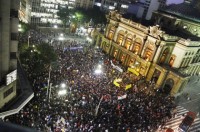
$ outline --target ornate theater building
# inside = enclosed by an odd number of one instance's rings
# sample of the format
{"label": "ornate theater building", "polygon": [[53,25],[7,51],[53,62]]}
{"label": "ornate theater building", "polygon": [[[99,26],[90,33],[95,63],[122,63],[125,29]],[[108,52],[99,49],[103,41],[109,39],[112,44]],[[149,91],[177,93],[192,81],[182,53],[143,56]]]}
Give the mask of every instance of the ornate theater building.
{"label": "ornate theater building", "polygon": [[179,92],[187,83],[191,75],[196,74],[200,72],[200,43],[197,41],[187,40],[180,37],[170,35],[161,30],[158,25],[148,27],[124,18],[119,14],[115,11],[111,11],[107,16],[108,23],[104,34],[99,33],[99,34],[95,36],[95,43],[105,52],[120,62],[130,71],[137,76],[145,76],[147,81],[154,81],[156,88],[160,88],[166,93],[173,95]]}

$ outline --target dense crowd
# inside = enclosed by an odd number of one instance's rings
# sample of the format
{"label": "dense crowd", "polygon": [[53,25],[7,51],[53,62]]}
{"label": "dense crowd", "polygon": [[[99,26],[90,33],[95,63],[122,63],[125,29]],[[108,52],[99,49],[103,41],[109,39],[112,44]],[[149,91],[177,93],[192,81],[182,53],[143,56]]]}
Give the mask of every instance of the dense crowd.
{"label": "dense crowd", "polygon": [[[74,40],[65,40],[64,42],[54,41],[50,43],[54,48],[59,57],[57,61],[59,65],[57,69],[52,69],[50,82],[52,83],[50,98],[50,100],[47,99],[47,90],[46,88],[49,76],[48,72],[35,78],[30,78],[33,85],[35,96],[19,113],[6,118],[4,120],[25,126],[27,126],[39,131],[68,132],[84,132],[88,131],[99,132],[108,132],[112,131],[121,132],[154,132],[158,127],[162,127],[166,121],[173,117],[173,110],[175,107],[173,97],[162,94],[159,90],[155,89],[155,85],[154,82],[146,82],[144,77],[135,75],[127,71],[124,67],[122,73],[112,67],[111,61],[117,66],[122,67],[120,63],[113,58],[106,55],[99,49],[92,46],[87,46],[87,50],[74,49],[70,50],[64,50],[70,47],[78,47],[80,43]],[[113,81],[118,78],[122,80],[119,87],[113,84]],[[58,92],[63,89],[67,90],[67,93],[63,95],[59,95]],[[95,73],[95,71],[100,65],[101,67],[102,73]],[[124,86],[127,84],[131,84],[131,88],[126,91]],[[66,87],[61,87],[61,83],[66,84]],[[84,47],[86,45],[82,44],[80,45]],[[120,99],[119,97],[125,97]]]}

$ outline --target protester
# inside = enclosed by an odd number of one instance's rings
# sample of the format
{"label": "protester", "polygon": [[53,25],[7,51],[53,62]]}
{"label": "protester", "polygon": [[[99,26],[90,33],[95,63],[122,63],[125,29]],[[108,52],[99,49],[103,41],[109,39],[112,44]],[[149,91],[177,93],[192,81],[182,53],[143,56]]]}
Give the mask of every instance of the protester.
{"label": "protester", "polygon": [[[48,72],[35,78],[31,78],[32,73],[30,73],[30,80],[33,84],[35,96],[19,113],[8,117],[4,120],[30,127],[39,131],[68,132],[103,131],[108,132],[112,131],[121,132],[153,132],[163,125],[168,120],[173,117],[171,114],[175,107],[173,97],[162,94],[159,90],[155,89],[155,84],[152,82],[146,82],[144,77],[135,75],[122,68],[123,72],[119,71],[113,67],[113,64],[118,67],[122,67],[118,61],[113,61],[113,58],[106,55],[100,50],[86,44],[72,40],[66,40],[61,43],[56,40],[49,41],[49,44],[53,46],[59,57],[58,60],[59,69],[52,69],[50,82],[52,83],[52,86],[50,102],[48,102],[45,86],[47,86],[48,78]],[[40,33],[37,37],[39,42],[52,36],[44,35]],[[62,89],[66,89],[67,93],[64,95],[58,95],[58,92]],[[119,87],[113,84],[114,79],[121,79],[119,83]],[[60,83],[65,83],[67,87],[61,88]],[[103,71],[97,73],[94,71],[98,68]],[[129,89],[124,88],[130,84],[131,84]],[[84,48],[76,48],[82,46]]]}

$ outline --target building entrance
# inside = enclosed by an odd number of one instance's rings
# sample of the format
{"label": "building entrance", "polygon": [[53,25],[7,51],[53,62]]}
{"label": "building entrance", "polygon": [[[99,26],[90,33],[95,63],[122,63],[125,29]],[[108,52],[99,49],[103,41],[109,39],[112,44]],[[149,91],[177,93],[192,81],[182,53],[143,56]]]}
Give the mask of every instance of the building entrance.
{"label": "building entrance", "polygon": [[174,85],[174,83],[173,79],[167,79],[165,84],[162,90],[164,94],[165,93],[167,95],[169,95]]}
{"label": "building entrance", "polygon": [[157,80],[158,80],[161,72],[157,69],[156,68],[153,74],[152,80],[150,80],[156,84]]}

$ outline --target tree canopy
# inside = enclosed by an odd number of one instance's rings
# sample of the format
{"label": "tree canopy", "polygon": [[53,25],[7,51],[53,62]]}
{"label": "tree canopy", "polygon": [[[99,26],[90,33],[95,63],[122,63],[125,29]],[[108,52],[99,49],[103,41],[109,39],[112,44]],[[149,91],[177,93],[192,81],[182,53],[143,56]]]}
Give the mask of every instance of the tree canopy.
{"label": "tree canopy", "polygon": [[[26,66],[29,66],[29,69],[26,69],[30,72],[32,72],[36,74],[39,74],[47,70],[47,68],[51,63],[56,61],[57,59],[57,55],[55,53],[53,48],[47,44],[45,43],[37,45],[30,47],[25,46],[28,44],[23,44],[23,47],[22,45],[20,49],[19,47],[20,53],[20,59],[22,64]],[[29,71],[30,70],[32,71]]]}
{"label": "tree canopy", "polygon": [[78,23],[82,24],[90,22],[91,18],[94,23],[94,24],[98,24],[100,23],[104,24],[106,23],[106,19],[105,14],[98,8],[100,7],[95,6],[94,7],[90,9],[78,8],[77,8],[73,10],[68,9],[68,7],[64,8],[59,8],[59,10],[57,14],[63,22],[64,23],[66,24],[69,20],[73,23]]}
{"label": "tree canopy", "polygon": [[59,9],[57,13],[58,17],[59,16],[63,23],[64,27],[65,27],[67,23],[70,19],[69,20],[71,11],[68,7],[59,7]]}
{"label": "tree canopy", "polygon": [[79,12],[78,13],[83,15],[81,16],[85,16],[81,18],[85,19],[84,20],[84,22],[88,22],[92,19],[95,24],[104,23],[106,23],[106,20],[105,13],[104,13],[99,9],[100,8],[96,6],[92,7],[94,8],[88,9],[87,10],[82,8],[78,8],[75,13]]}

